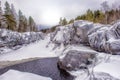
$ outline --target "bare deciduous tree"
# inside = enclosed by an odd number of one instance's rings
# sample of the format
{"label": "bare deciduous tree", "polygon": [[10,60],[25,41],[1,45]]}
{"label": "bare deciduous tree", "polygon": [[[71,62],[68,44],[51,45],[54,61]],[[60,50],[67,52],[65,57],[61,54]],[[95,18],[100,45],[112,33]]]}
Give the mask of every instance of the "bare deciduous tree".
{"label": "bare deciduous tree", "polygon": [[110,8],[107,1],[105,1],[101,4],[103,12],[107,15],[105,15],[106,23],[107,25],[108,22],[108,14],[107,16],[108,12],[109,10],[110,12]]}

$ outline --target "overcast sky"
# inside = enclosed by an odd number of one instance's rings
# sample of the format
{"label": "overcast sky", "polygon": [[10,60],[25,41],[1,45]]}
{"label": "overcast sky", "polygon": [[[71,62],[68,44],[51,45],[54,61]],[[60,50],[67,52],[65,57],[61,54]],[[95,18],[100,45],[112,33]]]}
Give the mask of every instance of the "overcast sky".
{"label": "overcast sky", "polygon": [[[100,4],[104,1],[109,1],[107,2],[112,3],[116,1],[120,1],[120,0],[0,0],[3,2],[8,1],[9,3],[13,3],[15,7],[17,10],[18,12],[19,8],[26,16],[32,16],[35,20],[36,23],[39,24],[54,25],[58,23],[61,16],[62,17],[66,17],[68,19],[74,18],[78,15],[83,14],[87,9],[91,9],[94,10],[100,8]],[[3,3],[2,4],[3,6]]]}

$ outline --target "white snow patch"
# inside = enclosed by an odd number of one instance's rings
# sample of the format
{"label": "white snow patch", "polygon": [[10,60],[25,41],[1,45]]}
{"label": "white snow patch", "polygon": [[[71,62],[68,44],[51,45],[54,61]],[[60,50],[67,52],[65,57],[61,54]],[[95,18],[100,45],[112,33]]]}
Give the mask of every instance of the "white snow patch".
{"label": "white snow patch", "polygon": [[48,77],[44,77],[36,74],[26,72],[22,72],[15,70],[10,70],[5,73],[1,75],[0,76],[0,80],[52,80],[52,79]]}
{"label": "white snow patch", "polygon": [[10,52],[11,53],[1,54],[0,57],[0,61],[11,61],[24,59],[38,57],[42,58],[51,57],[56,57],[57,56],[54,52],[53,50],[52,52],[52,48],[54,47],[50,46],[47,48],[46,46],[49,40],[48,37],[46,39],[38,41],[38,42],[30,44],[30,45],[25,46],[18,50]]}
{"label": "white snow patch", "polygon": [[120,66],[120,62],[116,62],[118,61],[114,62],[110,62],[106,63],[104,62],[96,66],[94,69],[95,72],[102,72],[110,74],[110,75],[115,77],[119,79],[120,79],[120,68],[119,70]]}

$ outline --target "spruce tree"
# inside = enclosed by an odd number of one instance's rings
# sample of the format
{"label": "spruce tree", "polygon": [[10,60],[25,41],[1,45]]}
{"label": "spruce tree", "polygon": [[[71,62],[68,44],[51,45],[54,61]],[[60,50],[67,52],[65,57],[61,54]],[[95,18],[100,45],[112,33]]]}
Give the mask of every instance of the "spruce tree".
{"label": "spruce tree", "polygon": [[69,22],[69,24],[74,23],[74,19],[71,19]]}
{"label": "spruce tree", "polygon": [[0,29],[2,26],[2,11],[1,4],[1,0],[0,2]]}
{"label": "spruce tree", "polygon": [[30,31],[36,31],[36,25],[32,17],[30,15],[29,19],[29,23]]}
{"label": "spruce tree", "polygon": [[23,25],[24,21],[23,23],[24,19],[24,17],[20,9],[18,15],[19,13],[19,24],[18,31],[20,32],[24,32],[24,23]]}
{"label": "spruce tree", "polygon": [[65,17],[62,22],[62,25],[67,25],[68,22],[67,21]]}
{"label": "spruce tree", "polygon": [[62,25],[62,21],[63,21],[61,16],[59,23],[59,25]]}
{"label": "spruce tree", "polygon": [[16,23],[16,31],[18,29],[19,21],[19,19],[15,9],[13,4],[11,4],[11,12],[14,19]]}
{"label": "spruce tree", "polygon": [[7,29],[14,30],[16,30],[16,21],[13,14],[12,13],[10,6],[8,2],[6,2],[5,5],[5,12],[4,17],[5,15],[7,25]]}
{"label": "spruce tree", "polygon": [[92,21],[93,21],[94,18],[93,13],[89,8],[87,11],[86,18],[87,20]]}

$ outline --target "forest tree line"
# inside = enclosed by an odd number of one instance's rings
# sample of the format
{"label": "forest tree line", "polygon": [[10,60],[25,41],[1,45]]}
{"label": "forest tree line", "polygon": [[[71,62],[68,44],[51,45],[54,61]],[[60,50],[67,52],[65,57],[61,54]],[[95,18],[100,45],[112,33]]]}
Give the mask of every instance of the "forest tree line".
{"label": "forest tree line", "polygon": [[59,25],[66,25],[72,23],[76,20],[86,20],[91,21],[96,23],[109,24],[120,19],[120,5],[116,6],[116,3],[113,3],[112,6],[109,5],[107,1],[103,2],[101,5],[101,9],[93,11],[93,10],[88,9],[86,12],[86,13],[83,14],[78,16],[74,19],[72,19],[68,21],[67,20],[66,18],[60,18]]}
{"label": "forest tree line", "polygon": [[37,31],[37,29],[36,24],[34,20],[30,15],[28,19],[26,17],[22,12],[23,11],[19,10],[18,14],[15,9],[13,4],[10,5],[6,0],[4,9],[2,8],[1,1],[0,2],[0,28],[2,28],[15,31],[21,32],[36,31]]}

